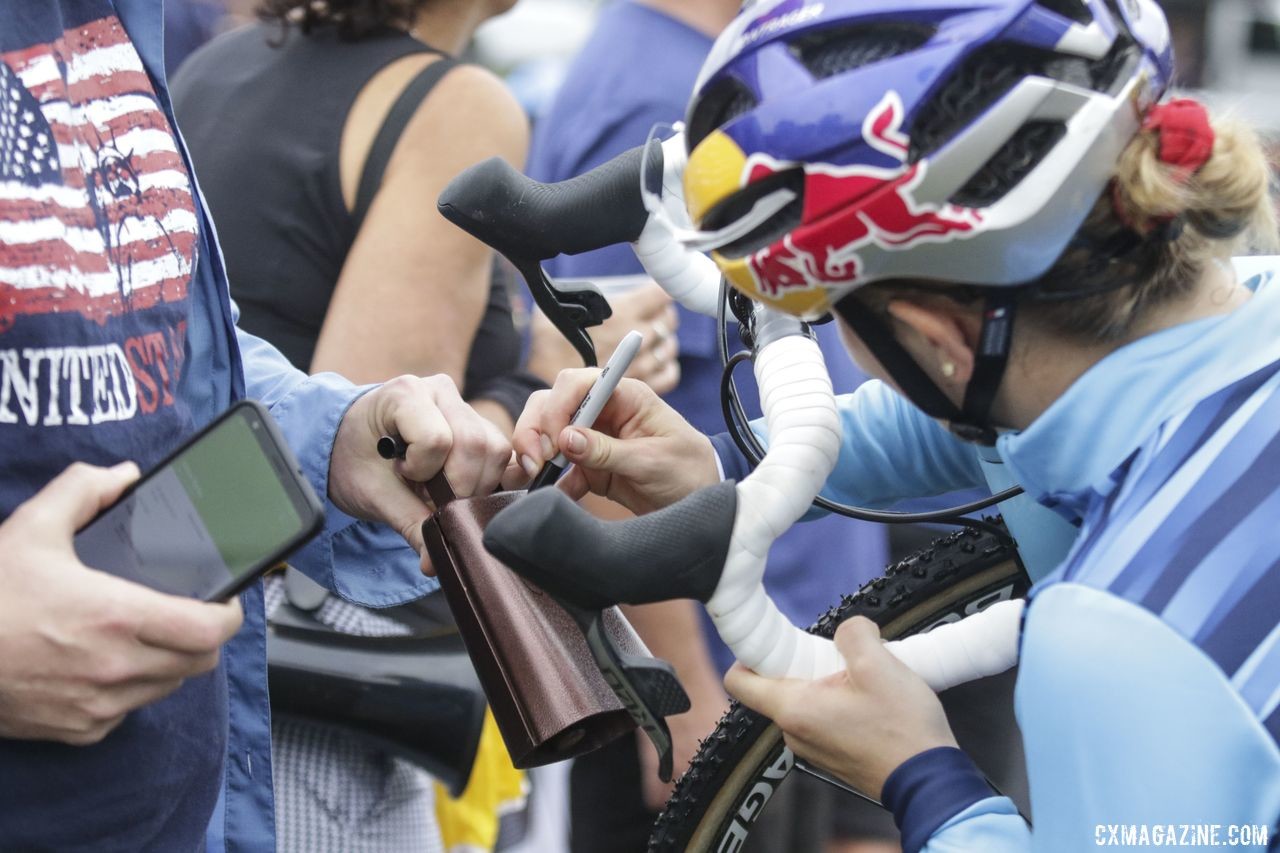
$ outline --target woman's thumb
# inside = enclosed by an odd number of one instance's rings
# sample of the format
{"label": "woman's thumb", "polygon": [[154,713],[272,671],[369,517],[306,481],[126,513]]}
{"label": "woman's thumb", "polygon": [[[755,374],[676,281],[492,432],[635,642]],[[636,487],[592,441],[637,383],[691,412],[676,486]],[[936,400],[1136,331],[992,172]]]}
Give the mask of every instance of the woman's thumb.
{"label": "woman's thumb", "polygon": [[621,451],[618,440],[594,430],[574,427],[568,427],[561,433],[559,447],[569,461],[586,469],[610,473],[623,473],[626,466],[625,453]]}

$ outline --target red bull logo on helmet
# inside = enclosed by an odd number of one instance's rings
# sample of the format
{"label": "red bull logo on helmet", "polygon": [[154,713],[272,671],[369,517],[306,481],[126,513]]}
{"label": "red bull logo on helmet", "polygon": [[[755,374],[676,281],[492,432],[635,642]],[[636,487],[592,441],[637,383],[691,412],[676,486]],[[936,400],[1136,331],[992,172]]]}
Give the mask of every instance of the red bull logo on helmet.
{"label": "red bull logo on helmet", "polygon": [[[890,91],[865,119],[862,131],[865,144],[899,162],[898,167],[806,165],[801,224],[779,241],[748,256],[747,264],[761,297],[780,299],[792,292],[854,283],[868,275],[861,253],[869,244],[891,251],[903,251],[925,242],[943,242],[975,236],[984,224],[980,211],[949,204],[941,205],[918,202],[914,193],[928,172],[926,160],[908,166],[909,139],[901,130],[905,111],[899,94]],[[748,183],[796,166],[757,153],[747,160]]]}

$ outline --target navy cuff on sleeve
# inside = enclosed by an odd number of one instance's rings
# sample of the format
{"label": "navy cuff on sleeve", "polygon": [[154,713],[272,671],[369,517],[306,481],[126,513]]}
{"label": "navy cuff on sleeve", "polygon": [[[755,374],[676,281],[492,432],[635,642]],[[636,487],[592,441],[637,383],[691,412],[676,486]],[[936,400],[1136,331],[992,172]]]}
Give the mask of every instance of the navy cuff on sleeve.
{"label": "navy cuff on sleeve", "polygon": [[725,480],[742,481],[752,471],[747,459],[740,451],[730,435],[726,432],[710,437],[713,447],[721,462],[724,473]]}
{"label": "navy cuff on sleeve", "polygon": [[891,811],[901,834],[904,853],[918,853],[940,827],[958,814],[981,800],[994,796],[994,792],[967,754],[953,747],[939,747],[917,754],[900,765],[886,780],[882,794],[883,805]]}

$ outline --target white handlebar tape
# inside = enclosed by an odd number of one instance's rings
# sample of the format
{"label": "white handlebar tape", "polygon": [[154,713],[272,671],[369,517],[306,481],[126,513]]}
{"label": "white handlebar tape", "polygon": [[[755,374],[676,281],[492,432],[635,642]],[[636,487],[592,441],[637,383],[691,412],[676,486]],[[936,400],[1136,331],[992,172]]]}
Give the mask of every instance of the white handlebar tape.
{"label": "white handlebar tape", "polygon": [[[805,514],[836,464],[841,442],[841,427],[828,374],[818,345],[806,336],[790,335],[765,346],[754,361],[770,439],[768,452],[756,470],[737,485],[737,514],[724,571],[706,607],[722,639],[745,666],[768,678],[819,679],[843,671],[846,665],[833,643],[796,628],[778,609],[762,587],[765,565],[770,545]],[[1009,670],[1017,661],[1019,631],[1024,602],[1008,600],[955,623],[942,625],[926,634],[888,643],[886,647],[937,691]]]}
{"label": "white handlebar tape", "polygon": [[[638,239],[632,246],[635,253],[648,274],[674,299],[690,311],[716,317],[719,305],[721,275],[719,269],[709,257],[680,243],[667,225],[657,217],[651,215]],[[682,133],[663,142],[663,156],[662,205],[675,223],[689,223],[683,195],[682,177],[687,160]]]}
{"label": "white handlebar tape", "polygon": [[841,442],[841,428],[830,381],[818,344],[807,336],[791,335],[769,344],[756,356],[755,371],[770,437],[768,454],[753,473],[737,485],[737,515],[724,571],[707,608],[722,638],[742,663],[760,674],[772,677],[811,678],[836,671],[840,662],[832,644],[797,629],[780,612],[764,591],[762,583],[768,549],[772,542],[807,512],[814,496],[820,491],[837,460]]}
{"label": "white handlebar tape", "polygon": [[927,682],[934,691],[939,692],[959,684],[1005,672],[1017,664],[1021,621],[1025,605],[1024,600],[1011,600],[998,603],[956,622],[942,625],[926,633],[887,643],[886,648]]}

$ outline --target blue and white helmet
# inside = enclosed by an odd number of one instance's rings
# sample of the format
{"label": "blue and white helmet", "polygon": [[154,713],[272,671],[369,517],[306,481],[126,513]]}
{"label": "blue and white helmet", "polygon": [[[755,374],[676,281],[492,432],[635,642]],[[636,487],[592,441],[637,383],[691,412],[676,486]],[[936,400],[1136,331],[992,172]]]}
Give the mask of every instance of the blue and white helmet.
{"label": "blue and white helmet", "polygon": [[684,189],[691,217],[702,232],[743,235],[714,249],[713,257],[731,282],[752,297],[799,316],[816,317],[859,286],[882,280],[907,279],[985,286],[1015,286],[1038,278],[1056,262],[1107,186],[1121,154],[1140,129],[1142,114],[1165,93],[1172,75],[1171,39],[1165,15],[1153,0],[760,0],[749,4],[717,41],[698,79],[686,122],[689,156]]}

